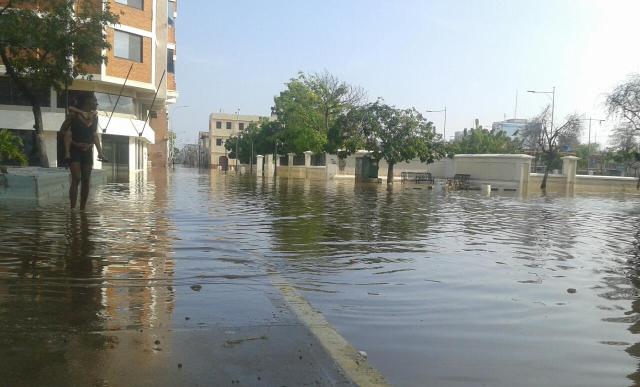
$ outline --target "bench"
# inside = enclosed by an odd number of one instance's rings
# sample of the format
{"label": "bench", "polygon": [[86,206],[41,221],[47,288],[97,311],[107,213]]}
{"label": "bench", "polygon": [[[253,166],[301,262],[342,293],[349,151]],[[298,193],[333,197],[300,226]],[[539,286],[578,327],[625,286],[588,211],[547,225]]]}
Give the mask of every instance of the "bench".
{"label": "bench", "polygon": [[434,180],[431,173],[425,172],[401,172],[401,181],[405,183],[405,181],[418,183],[425,182],[425,183],[434,184]]}
{"label": "bench", "polygon": [[470,175],[468,174],[455,174],[452,183],[454,188],[457,189],[461,189],[468,190],[470,186]]}

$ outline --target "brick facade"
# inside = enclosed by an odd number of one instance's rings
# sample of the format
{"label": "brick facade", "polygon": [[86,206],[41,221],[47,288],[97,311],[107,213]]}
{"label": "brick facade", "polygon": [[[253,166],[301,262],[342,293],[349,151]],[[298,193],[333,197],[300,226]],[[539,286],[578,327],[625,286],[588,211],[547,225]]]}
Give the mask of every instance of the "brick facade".
{"label": "brick facade", "polygon": [[151,118],[149,124],[154,129],[155,135],[155,144],[149,146],[149,159],[154,167],[166,168],[167,166],[168,127],[168,115],[166,109],[161,110],[163,111],[157,111],[157,118]]}
{"label": "brick facade", "polygon": [[152,83],[152,40],[147,37],[143,37],[143,42],[142,63],[137,62],[122,58],[114,57],[114,30],[111,28],[107,28],[107,39],[112,45],[112,49],[108,51],[107,56],[108,60],[106,68],[106,75],[122,78],[125,78],[132,63],[133,67],[129,79],[132,80],[148,83]]}
{"label": "brick facade", "polygon": [[119,19],[120,24],[145,30],[151,32],[152,30],[153,13],[152,8],[153,4],[153,0],[144,0],[143,10],[115,2],[115,0],[111,0],[110,4],[112,12],[117,15],[119,15],[120,21]]}

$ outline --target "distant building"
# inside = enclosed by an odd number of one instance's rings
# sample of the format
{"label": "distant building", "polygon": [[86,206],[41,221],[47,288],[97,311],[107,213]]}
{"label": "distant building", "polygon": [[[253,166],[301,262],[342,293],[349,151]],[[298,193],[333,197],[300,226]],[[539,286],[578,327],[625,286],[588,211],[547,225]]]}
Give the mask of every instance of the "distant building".
{"label": "distant building", "polygon": [[522,132],[527,126],[529,122],[527,119],[519,119],[513,118],[515,119],[508,119],[503,121],[497,122],[492,123],[492,130],[497,131],[503,131],[509,136],[513,138],[517,136],[522,133]]}
{"label": "distant building", "polygon": [[454,141],[458,141],[462,139],[464,136],[465,132],[463,131],[456,131],[454,134]]}
{"label": "distant building", "polygon": [[227,170],[229,166],[234,167],[234,163],[229,163],[228,153],[224,145],[229,138],[235,137],[242,132],[252,123],[257,122],[266,117],[255,115],[245,115],[221,113],[211,113],[209,119],[210,156],[210,167]]}

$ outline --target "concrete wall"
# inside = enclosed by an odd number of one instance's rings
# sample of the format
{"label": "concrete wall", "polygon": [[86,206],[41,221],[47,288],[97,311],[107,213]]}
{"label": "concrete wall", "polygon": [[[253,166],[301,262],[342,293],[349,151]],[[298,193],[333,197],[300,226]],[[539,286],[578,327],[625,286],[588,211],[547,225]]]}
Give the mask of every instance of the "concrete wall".
{"label": "concrete wall", "polygon": [[[394,176],[399,177],[402,172],[427,172],[432,173],[433,176],[441,178],[453,176],[453,172],[454,164],[452,159],[442,159],[430,164],[423,163],[419,160],[412,160],[409,162],[405,162],[399,163],[394,166]],[[351,155],[342,160],[338,159],[337,162],[338,167],[337,172],[338,175],[355,175],[356,155]],[[380,160],[379,165],[379,178],[386,178],[387,174],[388,165],[385,160]],[[339,167],[343,164],[343,168]]]}
{"label": "concrete wall", "polygon": [[638,179],[630,177],[602,176],[577,175],[576,178],[575,188],[576,192],[601,192],[605,193],[622,192],[634,192],[638,193],[637,187]]}

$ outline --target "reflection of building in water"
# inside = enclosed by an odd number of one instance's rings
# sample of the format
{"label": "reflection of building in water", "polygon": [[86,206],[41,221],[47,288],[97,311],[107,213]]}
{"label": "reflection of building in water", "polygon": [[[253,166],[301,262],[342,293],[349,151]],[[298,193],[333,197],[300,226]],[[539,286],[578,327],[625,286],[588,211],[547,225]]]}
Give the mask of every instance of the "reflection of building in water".
{"label": "reflection of building in water", "polygon": [[[142,365],[155,359],[155,327],[169,326],[175,305],[173,283],[174,264],[170,255],[171,243],[168,237],[171,226],[165,213],[167,200],[167,181],[166,170],[147,185],[146,193],[124,201],[117,191],[119,200],[114,201],[107,191],[99,193],[94,205],[96,213],[78,213],[38,208],[20,210],[19,215],[0,208],[0,224],[8,224],[11,218],[15,227],[7,228],[0,236],[0,245],[7,247],[0,260],[0,374],[7,385],[101,385],[112,378],[124,361]],[[168,349],[172,340],[165,334],[162,340],[163,349]]]}

